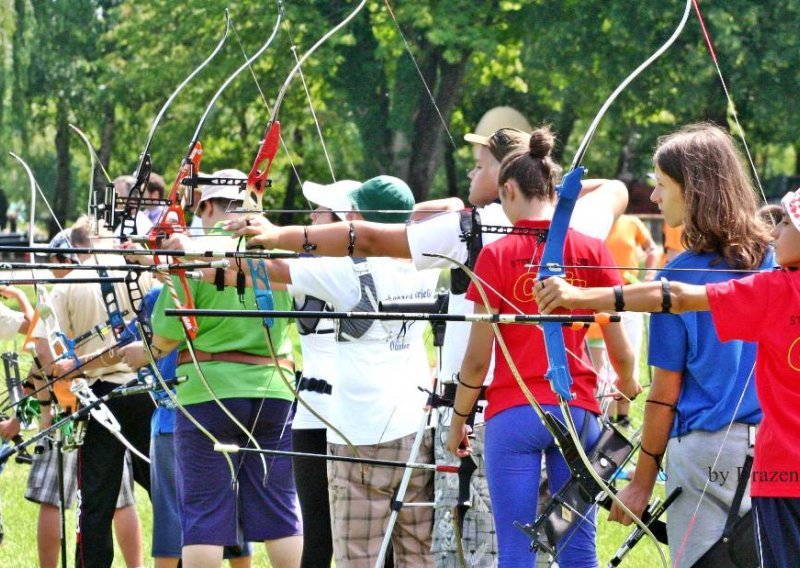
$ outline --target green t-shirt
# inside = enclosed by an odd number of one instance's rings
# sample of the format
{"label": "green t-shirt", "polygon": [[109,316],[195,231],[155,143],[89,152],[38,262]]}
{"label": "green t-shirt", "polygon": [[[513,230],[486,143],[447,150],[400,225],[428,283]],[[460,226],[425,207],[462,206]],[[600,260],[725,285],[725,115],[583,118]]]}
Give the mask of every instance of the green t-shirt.
{"label": "green t-shirt", "polygon": [[[218,398],[274,398],[293,401],[293,393],[279,375],[281,371],[273,366],[212,361],[199,364],[211,388]],[[195,349],[211,353],[241,351],[256,355],[270,357],[274,355],[270,350],[261,318],[197,317],[199,331],[193,343]],[[253,288],[246,287],[243,306],[234,287],[227,287],[220,293],[213,284],[190,279],[189,285],[196,307],[206,309],[257,309]],[[168,289],[165,285],[160,294],[152,314],[152,326],[155,334],[171,340],[180,341],[179,350],[187,347],[180,318],[164,316],[164,309],[176,307]],[[178,402],[185,405],[211,401],[213,398],[197,373],[194,364],[190,363],[178,366],[177,375],[187,375],[188,380],[177,387]],[[279,358],[288,358],[292,352],[288,331],[289,319],[276,317],[270,332]],[[275,310],[292,310],[292,299],[287,291],[273,291]],[[177,276],[173,276],[178,294],[183,302],[183,291]],[[292,381],[291,371],[284,368],[285,377]]]}

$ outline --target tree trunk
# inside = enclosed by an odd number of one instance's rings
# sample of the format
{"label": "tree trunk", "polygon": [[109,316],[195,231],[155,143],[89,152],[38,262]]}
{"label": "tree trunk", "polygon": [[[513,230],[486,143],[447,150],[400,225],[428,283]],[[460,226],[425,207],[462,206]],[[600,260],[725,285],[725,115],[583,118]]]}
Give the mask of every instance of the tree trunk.
{"label": "tree trunk", "polygon": [[[116,118],[115,105],[112,100],[106,102],[104,116],[104,122],[101,134],[100,146],[98,156],[100,161],[109,172],[110,170],[110,164],[111,154],[113,146],[116,123]],[[94,180],[93,187],[97,190],[101,190],[105,188],[107,181],[100,168],[97,168],[94,174]]]}
{"label": "tree trunk", "polygon": [[[462,53],[460,61],[453,64],[445,62],[438,50],[433,59],[434,74],[438,74],[438,86],[426,80],[435,90],[435,103],[431,101],[424,84],[420,83],[418,99],[418,110],[414,125],[414,137],[411,144],[411,151],[409,163],[408,182],[418,202],[427,198],[434,175],[442,159],[443,143],[442,137],[445,132],[445,126],[442,122],[442,118],[447,122],[455,104],[465,75],[469,53]],[[449,140],[445,143],[450,144]]]}
{"label": "tree trunk", "polygon": [[800,145],[796,144],[795,144],[794,148],[795,152],[795,160],[794,175],[796,176],[800,176]]}
{"label": "tree trunk", "polygon": [[575,124],[577,116],[574,107],[569,100],[564,105],[562,110],[555,124],[555,132],[557,136],[557,140],[561,142],[555,146],[553,153],[553,157],[556,163],[562,163],[565,148]]}
{"label": "tree trunk", "polygon": [[[294,172],[289,172],[286,190],[281,208],[285,210],[296,209],[296,199],[300,186],[298,178],[302,165],[296,164],[298,175],[294,175]],[[280,213],[278,220],[278,225],[288,225],[293,223],[298,216],[294,213],[285,211]],[[301,148],[303,143],[303,136],[300,129],[295,129],[293,136],[293,143],[295,148]]]}
{"label": "tree trunk", "polygon": [[63,93],[57,98],[56,109],[56,133],[55,137],[56,157],[55,192],[52,202],[53,211],[55,218],[51,215],[48,221],[48,235],[51,239],[59,230],[58,223],[60,222],[66,225],[68,215],[71,210],[70,202],[71,184],[70,157],[69,153],[70,145],[70,130],[68,126],[69,105]]}
{"label": "tree trunk", "polygon": [[447,186],[447,193],[448,197],[460,197],[461,195],[460,187],[463,176],[459,174],[456,167],[455,154],[455,150],[452,145],[446,144],[444,152],[444,159],[446,172]]}
{"label": "tree trunk", "polygon": [[372,31],[371,16],[369,21],[349,28],[349,32],[356,38],[352,45],[343,45],[337,48],[342,56],[340,67],[335,77],[331,79],[332,86],[346,98],[346,108],[341,109],[342,114],[350,113],[359,131],[364,157],[361,174],[363,180],[384,173],[392,173],[392,131],[390,125],[390,113],[389,88],[386,80],[384,63],[378,59],[379,45]]}

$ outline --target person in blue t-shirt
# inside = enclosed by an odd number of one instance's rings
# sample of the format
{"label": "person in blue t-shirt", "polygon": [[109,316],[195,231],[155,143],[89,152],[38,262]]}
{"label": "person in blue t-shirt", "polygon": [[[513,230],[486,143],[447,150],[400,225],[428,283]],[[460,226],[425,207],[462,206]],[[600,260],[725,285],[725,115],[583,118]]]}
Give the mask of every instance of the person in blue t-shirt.
{"label": "person in blue t-shirt", "polygon": [[[667,492],[679,486],[684,490],[669,510],[667,526],[673,566],[691,567],[721,536],[739,480],[740,471],[752,442],[753,427],[762,420],[754,382],[755,345],[738,341],[720,343],[709,312],[689,312],[680,314],[654,314],[650,331],[649,363],[656,368],[645,410],[641,450],[633,479],[618,495],[636,515],[641,515],[650,497],[666,452]],[[651,198],[659,207],[670,227],[684,225],[682,241],[687,250],[669,263],[657,277],[695,284],[719,282],[748,275],[746,271],[774,267],[767,229],[757,217],[757,197],[732,137],[725,131],[711,124],[690,125],[660,140],[654,158],[657,185]],[[631,520],[615,506],[609,518],[629,525]],[[745,497],[740,512],[750,510],[750,497]]]}

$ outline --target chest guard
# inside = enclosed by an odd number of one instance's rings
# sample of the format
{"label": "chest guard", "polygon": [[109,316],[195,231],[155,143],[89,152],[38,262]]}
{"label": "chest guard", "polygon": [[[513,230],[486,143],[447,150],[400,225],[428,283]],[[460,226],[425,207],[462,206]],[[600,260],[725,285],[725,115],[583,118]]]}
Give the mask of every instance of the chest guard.
{"label": "chest guard", "polygon": [[[460,218],[461,240],[464,241],[468,251],[466,264],[470,269],[474,269],[477,258],[483,246],[480,215],[477,208],[471,208],[473,209],[460,211]],[[465,294],[470,282],[469,278],[465,272],[460,268],[455,269],[451,269],[451,292],[454,294]]]}

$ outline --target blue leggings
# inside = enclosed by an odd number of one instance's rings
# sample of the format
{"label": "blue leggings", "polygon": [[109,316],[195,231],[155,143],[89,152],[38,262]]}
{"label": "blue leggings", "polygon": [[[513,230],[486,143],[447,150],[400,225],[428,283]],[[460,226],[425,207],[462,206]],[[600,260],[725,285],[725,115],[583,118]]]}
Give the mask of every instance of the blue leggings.
{"label": "blue leggings", "polygon": [[[513,522],[529,523],[536,519],[542,455],[545,454],[550,492],[556,493],[571,477],[565,461],[553,438],[530,406],[518,406],[506,410],[489,419],[486,424],[485,455],[486,470],[497,534],[500,568],[535,566],[535,555],[529,551],[530,539],[514,526]],[[597,567],[597,560],[595,546],[595,510],[593,507],[586,516],[591,522],[580,522],[562,539],[568,544],[556,554],[559,565],[572,568]],[[590,448],[596,443],[600,430],[594,415],[580,408],[570,408],[578,432]],[[557,406],[547,405],[545,409],[561,419],[563,415]]]}
{"label": "blue leggings", "polygon": [[782,497],[752,497],[752,505],[755,516],[756,541],[762,568],[780,568],[788,566],[796,566],[800,553],[800,498]]}

